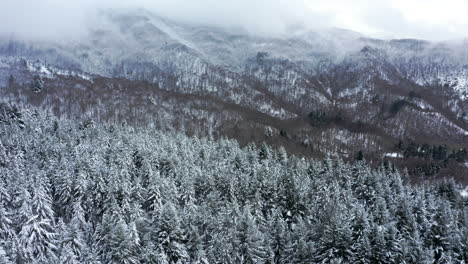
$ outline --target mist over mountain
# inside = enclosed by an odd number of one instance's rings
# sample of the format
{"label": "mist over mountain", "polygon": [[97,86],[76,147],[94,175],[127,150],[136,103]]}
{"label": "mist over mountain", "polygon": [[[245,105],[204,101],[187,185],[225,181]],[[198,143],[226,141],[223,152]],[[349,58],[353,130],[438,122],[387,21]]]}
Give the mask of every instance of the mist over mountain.
{"label": "mist over mountain", "polygon": [[468,6],[465,1],[455,0],[440,1],[436,0],[357,0],[353,1],[337,0],[322,1],[302,0],[243,0],[235,1],[223,0],[219,1],[211,0],[188,1],[180,0],[84,0],[80,1],[62,0],[19,0],[5,2],[2,7],[2,14],[0,18],[0,34],[12,34],[28,39],[63,40],[80,39],[88,30],[99,24],[99,11],[111,9],[117,10],[144,9],[173,20],[191,24],[238,28],[255,35],[274,36],[287,36],[293,28],[300,26],[309,30],[327,28],[346,28],[372,37],[389,39],[394,38],[412,38],[439,41],[455,39],[465,39],[468,35],[468,24],[466,17]]}

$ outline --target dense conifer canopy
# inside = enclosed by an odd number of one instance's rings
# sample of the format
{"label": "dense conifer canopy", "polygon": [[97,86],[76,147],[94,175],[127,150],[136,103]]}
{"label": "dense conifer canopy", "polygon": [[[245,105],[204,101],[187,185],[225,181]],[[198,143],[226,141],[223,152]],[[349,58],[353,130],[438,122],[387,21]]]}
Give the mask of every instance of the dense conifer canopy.
{"label": "dense conifer canopy", "polygon": [[193,138],[180,134],[113,124],[84,124],[78,121],[58,119],[46,113],[34,110],[4,107],[0,124],[0,263],[7,263],[305,263],[466,263],[468,251],[467,200],[458,193],[453,182],[413,186],[406,183],[406,173],[395,170],[390,164],[373,170],[363,161],[347,164],[339,160],[328,159],[316,161],[287,155],[284,149],[276,150],[267,145],[240,147],[237,142],[230,140],[215,141],[204,138]]}

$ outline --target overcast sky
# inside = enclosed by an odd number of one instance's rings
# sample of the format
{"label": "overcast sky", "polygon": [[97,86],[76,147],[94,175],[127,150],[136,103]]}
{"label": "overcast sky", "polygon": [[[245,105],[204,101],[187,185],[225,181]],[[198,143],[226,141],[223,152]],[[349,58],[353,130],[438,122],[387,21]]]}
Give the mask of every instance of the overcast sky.
{"label": "overcast sky", "polygon": [[290,27],[300,25],[310,28],[337,27],[353,30],[373,37],[392,38],[417,38],[433,40],[444,40],[464,38],[468,37],[468,0],[112,0],[2,0],[0,14],[0,33],[14,33],[21,36],[38,38],[69,38],[84,33],[92,15],[96,10],[104,8],[132,8],[139,7],[146,8],[170,18],[187,22],[225,26],[240,26],[252,33],[271,34],[285,34]]}

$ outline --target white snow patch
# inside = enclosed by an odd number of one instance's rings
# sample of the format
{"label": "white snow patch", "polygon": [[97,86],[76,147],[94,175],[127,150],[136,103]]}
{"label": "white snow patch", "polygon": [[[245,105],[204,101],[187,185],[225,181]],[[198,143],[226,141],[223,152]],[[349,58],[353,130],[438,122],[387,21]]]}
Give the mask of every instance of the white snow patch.
{"label": "white snow patch", "polygon": [[44,74],[49,75],[51,74],[51,71],[46,67],[47,66],[41,65],[40,66],[39,72]]}
{"label": "white snow patch", "polygon": [[54,66],[46,65],[44,64],[39,61],[33,62],[27,61],[26,64],[28,71],[42,74],[49,78],[52,78],[56,76],[71,76],[78,77],[82,79],[90,81],[92,80],[92,76],[88,74],[74,71],[61,69],[53,67]]}
{"label": "white snow patch", "polygon": [[468,186],[466,187],[465,188],[465,189],[460,190],[460,195],[463,197],[468,197]]}
{"label": "white snow patch", "polygon": [[0,61],[0,68],[5,68],[9,67],[9,64],[6,63],[2,61]]}
{"label": "white snow patch", "polygon": [[424,110],[431,110],[433,109],[431,105],[422,100],[415,100],[414,103],[420,108]]}
{"label": "white snow patch", "polygon": [[384,157],[395,158],[403,158],[403,155],[399,153],[395,153],[397,152],[393,153],[386,153],[385,152]]}
{"label": "white snow patch", "polygon": [[363,92],[364,88],[360,86],[352,88],[349,88],[344,90],[340,92],[339,91],[338,97],[342,98],[359,94],[361,92]]}
{"label": "white snow patch", "polygon": [[292,116],[282,108],[275,108],[274,106],[267,103],[263,103],[260,107],[259,110],[263,113],[268,114],[274,117],[277,117],[283,119]]}

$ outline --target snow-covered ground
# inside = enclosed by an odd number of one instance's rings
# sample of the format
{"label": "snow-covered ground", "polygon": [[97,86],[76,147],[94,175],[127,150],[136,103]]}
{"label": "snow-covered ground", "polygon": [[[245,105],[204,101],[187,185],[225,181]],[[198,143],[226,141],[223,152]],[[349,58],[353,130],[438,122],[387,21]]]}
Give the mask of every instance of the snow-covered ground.
{"label": "snow-covered ground", "polygon": [[403,158],[403,155],[399,153],[386,153],[385,152],[384,157],[395,158]]}
{"label": "snow-covered ground", "polygon": [[39,61],[34,62],[26,61],[26,65],[28,70],[31,72],[35,72],[45,76],[49,78],[53,78],[57,76],[72,76],[77,77],[90,81],[92,80],[92,76],[89,74],[68,70],[59,69],[55,67],[45,64]]}
{"label": "snow-covered ground", "polygon": [[468,197],[468,186],[466,186],[465,189],[460,190],[460,195],[463,197]]}
{"label": "snow-covered ground", "polygon": [[40,76],[50,78],[54,78],[58,76],[72,76],[80,78],[85,80],[92,81],[93,79],[93,75],[83,72],[63,69],[52,66],[46,63],[42,62],[38,60],[34,61],[28,60],[24,58],[19,57],[7,56],[3,57],[3,55],[0,59],[0,68],[7,68],[13,65],[21,65],[25,63],[26,68],[29,72],[40,75]]}
{"label": "snow-covered ground", "polygon": [[461,100],[468,100],[468,70],[455,70],[454,72],[446,73],[441,73],[438,75],[432,76],[428,78],[417,78],[413,80],[420,85],[429,85],[435,83],[441,85],[447,85],[458,95]]}

